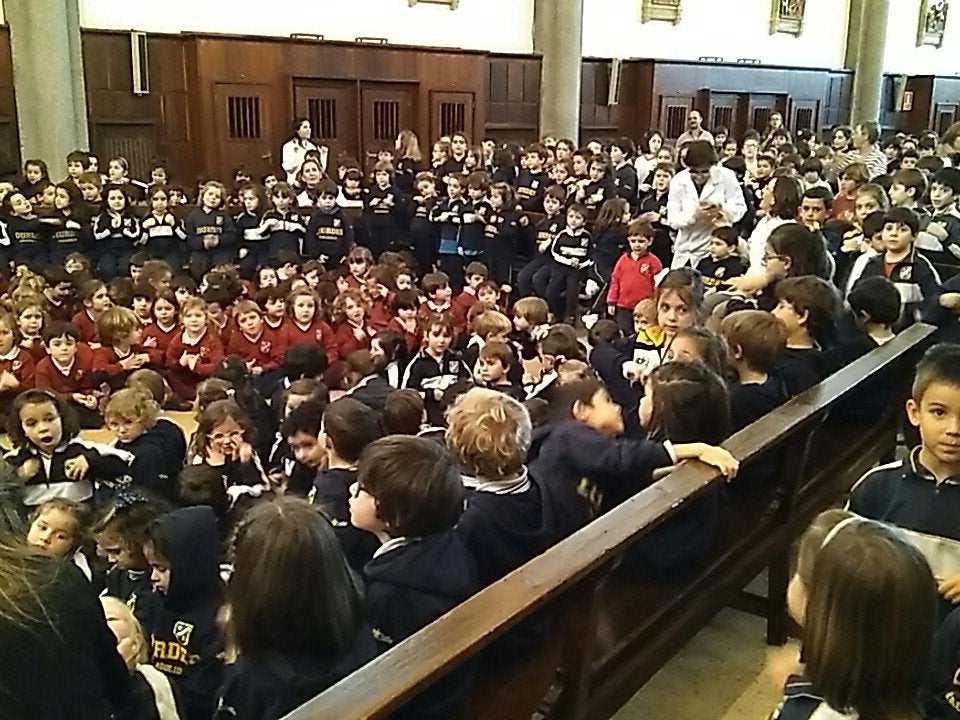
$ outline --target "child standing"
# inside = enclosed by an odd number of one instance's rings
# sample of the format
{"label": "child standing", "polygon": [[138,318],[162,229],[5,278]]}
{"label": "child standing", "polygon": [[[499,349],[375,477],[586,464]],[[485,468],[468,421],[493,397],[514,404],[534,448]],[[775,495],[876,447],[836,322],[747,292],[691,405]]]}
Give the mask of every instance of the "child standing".
{"label": "child standing", "polygon": [[437,252],[439,240],[438,227],[431,219],[433,210],[439,199],[436,188],[436,179],[433,173],[426,171],[417,173],[415,180],[416,192],[412,198],[409,237],[418,266],[421,272],[428,272],[432,270],[437,259]]}
{"label": "child standing", "polygon": [[520,219],[516,209],[517,202],[515,192],[511,186],[501,182],[493,185],[490,189],[489,205],[490,209],[484,230],[485,242],[485,255],[490,278],[499,285],[511,285],[513,281],[513,267],[521,251]]}
{"label": "child standing", "polygon": [[217,265],[233,263],[236,257],[236,234],[233,220],[223,208],[226,198],[225,187],[220,183],[213,180],[202,185],[199,196],[199,206],[190,213],[184,223],[187,247],[190,253],[189,260],[190,273],[198,282],[209,269]]}
{"label": "child standing", "polygon": [[367,230],[367,238],[369,246],[375,257],[379,257],[381,253],[395,246],[399,229],[399,195],[393,184],[393,167],[390,162],[380,161],[374,167],[374,183],[366,188],[363,193],[364,205],[364,218]]}
{"label": "child standing", "polygon": [[[330,179],[323,179],[318,186],[319,196],[316,205],[311,212],[303,238],[303,246],[302,250],[304,257],[319,259],[327,267],[332,269],[338,266],[346,255],[354,247],[354,228],[350,218],[338,202],[338,188]],[[286,190],[281,190],[278,198],[276,187],[273,198],[277,212],[287,204],[282,198],[286,196]]]}
{"label": "child standing", "polygon": [[411,360],[404,372],[400,386],[417,390],[424,399],[428,421],[435,426],[444,426],[444,391],[457,382],[465,373],[460,358],[449,349],[454,335],[453,320],[449,315],[432,314],[424,318],[420,324],[422,348]]}
{"label": "child standing", "polygon": [[547,287],[547,301],[556,318],[575,319],[580,287],[590,264],[589,253],[592,235],[585,229],[587,210],[583,205],[573,204],[567,209],[567,226],[556,235],[550,250],[552,259],[550,280]]}
{"label": "child standing", "polygon": [[454,291],[459,293],[463,283],[463,258],[460,252],[460,237],[462,230],[463,216],[468,213],[467,201],[464,196],[467,178],[461,174],[451,174],[446,177],[447,189],[447,196],[436,203],[430,214],[430,219],[439,229],[438,260],[439,267],[448,277]]}
{"label": "child standing", "polygon": [[633,310],[640,301],[654,296],[656,289],[655,279],[663,268],[658,258],[649,251],[654,235],[653,228],[648,224],[641,221],[634,221],[628,226],[627,235],[629,251],[620,257],[612,271],[607,299],[608,311],[613,316],[622,332],[629,335],[633,329]]}
{"label": "child standing", "polygon": [[630,222],[630,209],[627,201],[621,197],[605,201],[599,212],[593,226],[593,236],[595,240],[591,255],[596,271],[605,285],[609,286],[614,267],[628,249],[627,243],[628,229]]}

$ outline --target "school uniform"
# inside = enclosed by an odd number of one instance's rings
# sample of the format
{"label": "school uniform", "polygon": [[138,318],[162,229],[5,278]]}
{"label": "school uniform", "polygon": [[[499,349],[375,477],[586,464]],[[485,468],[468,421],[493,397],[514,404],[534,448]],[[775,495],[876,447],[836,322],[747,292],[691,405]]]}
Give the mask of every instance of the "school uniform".
{"label": "school uniform", "polygon": [[302,251],[305,258],[317,259],[330,269],[341,265],[346,254],[355,244],[353,223],[340,206],[336,206],[329,212],[314,207],[309,217],[303,237]]}
{"label": "school uniform", "polygon": [[373,535],[352,525],[350,521],[349,500],[350,487],[356,481],[356,469],[333,468],[320,471],[316,474],[312,502],[318,506],[331,523],[339,541],[345,557],[352,568],[359,572],[373,556],[379,545],[378,539]]}
{"label": "school uniform", "polygon": [[264,241],[257,247],[258,252],[257,265],[267,264],[270,259],[275,259],[282,253],[300,254],[304,249],[304,241],[311,216],[295,209],[282,213],[276,209],[266,210],[260,221],[259,232]]}
{"label": "school uniform", "polygon": [[728,279],[746,274],[747,267],[739,255],[733,254],[719,260],[709,256],[704,258],[697,264],[696,269],[701,275],[705,291],[714,290],[720,290],[727,286]]}
{"label": "school uniform", "polygon": [[214,716],[216,694],[222,682],[223,665],[220,656],[224,649],[216,618],[224,597],[219,575],[219,542],[216,517],[212,508],[205,506],[181,508],[160,517],[157,523],[170,569],[169,590],[165,593],[151,592],[138,603],[138,615],[147,638],[150,655],[149,662],[168,677],[182,699],[184,710],[184,720],[205,720]]}
{"label": "school uniform", "polygon": [[467,373],[460,359],[454,352],[447,350],[439,360],[428,354],[425,350],[420,350],[410,361],[405,369],[401,382],[401,387],[415,389],[423,395],[428,422],[436,426],[444,426],[444,407],[442,399],[442,393]]}
{"label": "school uniform", "polygon": [[[375,333],[366,323],[358,328],[349,322],[344,321],[334,325],[332,329],[331,344],[328,353],[332,352],[338,359],[345,360],[350,353],[356,350],[369,348],[370,340]],[[355,333],[357,329],[361,331],[362,336],[358,338]]]}
{"label": "school uniform", "polygon": [[669,192],[669,188],[661,192],[651,189],[649,193],[642,198],[639,204],[639,211],[641,215],[647,212],[655,212],[661,217],[658,221],[651,223],[654,233],[654,237],[650,249],[661,261],[663,267],[670,267],[672,259],[672,244],[671,229],[666,223]]}
{"label": "school uniform", "polygon": [[40,215],[40,222],[46,233],[46,243],[49,254],[48,263],[59,265],[63,263],[68,255],[75,252],[83,252],[89,241],[90,229],[89,224],[75,213],[68,215],[58,210],[51,210]]}
{"label": "school uniform", "polygon": [[321,319],[317,318],[305,328],[292,319],[283,326],[285,333],[285,340],[284,347],[288,349],[298,344],[317,345],[325,351],[329,363],[334,362],[337,358],[331,327]]}
{"label": "school uniform", "polygon": [[932,666],[932,676],[928,693],[924,705],[926,720],[956,720],[960,715],[960,659],[960,608],[952,611],[943,622],[935,636]]}
{"label": "school uniform", "polygon": [[[737,432],[769,413],[790,399],[790,395],[784,380],[772,370],[764,382],[745,384],[734,382],[728,385],[731,414],[731,432]],[[775,477],[783,453],[777,449],[770,451],[766,451],[743,465],[735,478],[725,487],[728,493],[735,496],[745,496],[761,489],[769,484]]]}
{"label": "school uniform", "polygon": [[96,320],[92,317],[88,309],[82,309],[74,315],[71,322],[74,328],[77,332],[77,341],[80,343],[99,343],[99,333]]}
{"label": "school uniform", "polygon": [[[181,330],[171,341],[166,354],[166,365],[168,369],[168,381],[174,393],[186,400],[193,400],[196,396],[196,386],[202,380],[210,376],[217,365],[224,356],[223,345],[216,333],[206,329],[199,339],[186,343]],[[180,365],[179,361],[186,354],[197,354],[199,358],[194,370]]]}
{"label": "school uniform", "polygon": [[[192,276],[199,281],[206,272],[215,265],[235,262],[237,257],[236,246],[237,241],[235,227],[230,215],[221,210],[206,211],[198,206],[187,217],[184,223],[184,229],[189,257],[188,265]],[[204,246],[204,237],[213,236],[218,244],[211,249]]]}
{"label": "school uniform", "polygon": [[519,206],[524,212],[543,213],[543,198],[545,191],[550,184],[549,177],[545,171],[533,172],[527,170],[521,170],[517,179],[515,187]]}
{"label": "school uniform", "polygon": [[609,284],[615,266],[624,253],[628,251],[627,234],[626,229],[622,224],[617,224],[598,234],[591,252],[591,257],[594,262],[596,271],[605,284]]}
{"label": "school uniform", "polygon": [[401,333],[405,343],[407,356],[415,352],[420,343],[420,339],[416,326],[412,332],[404,325],[400,319],[395,317],[391,319],[388,327]]}
{"label": "school uniform", "polygon": [[143,249],[152,256],[163,260],[169,264],[175,271],[183,266],[183,253],[186,234],[182,224],[172,212],[166,212],[160,216],[149,214],[141,222],[141,226]]}
{"label": "school uniform", "polygon": [[163,364],[166,354],[166,352],[174,338],[180,330],[179,326],[175,323],[167,328],[164,328],[155,322],[147,325],[143,330],[141,334],[141,343],[145,351],[149,353],[151,357],[151,363],[158,365]]}
{"label": "school uniform", "polygon": [[364,215],[367,231],[367,245],[376,258],[383,252],[396,247],[400,228],[399,214],[400,210],[400,200],[399,193],[392,184],[385,189],[375,184],[366,188],[363,193],[364,205]]}
{"label": "school uniform", "polygon": [[271,255],[268,249],[267,239],[262,230],[261,222],[262,218],[261,214],[244,210],[233,216],[233,221],[238,242],[239,269],[241,277],[248,280],[253,278],[257,266],[270,259]]}
{"label": "school uniform", "polygon": [[939,275],[927,257],[913,249],[910,254],[902,260],[892,265],[887,264],[884,255],[878,255],[867,262],[861,277],[883,276],[891,280],[899,293],[903,304],[900,321],[896,324],[898,328],[902,328],[920,319],[922,307],[925,299],[937,295],[941,282]]}
{"label": "school uniform", "polygon": [[284,358],[284,330],[276,333],[264,324],[259,334],[254,337],[247,336],[241,329],[232,333],[225,349],[225,355],[237,355],[247,364],[252,363],[254,368],[258,367],[265,373],[277,370],[280,366]]}
{"label": "school uniform", "polygon": [[[366,600],[366,614],[372,629],[372,635],[381,654],[437,619],[472,595],[480,588],[475,560],[459,535],[453,529],[419,538],[396,537],[380,546],[363,570],[367,585]],[[474,664],[468,663],[423,691],[390,716],[399,720],[444,720],[457,715],[468,693],[474,672]]]}
{"label": "school uniform", "polygon": [[775,364],[774,370],[783,380],[792,398],[820,382],[827,374],[825,367],[826,359],[822,352],[817,348],[788,348],[783,351]]}
{"label": "school uniform", "polygon": [[352,388],[345,394],[361,402],[379,413],[383,412],[388,397],[394,392],[395,388],[384,377],[375,374],[364,377]]}
{"label": "school uniform", "polygon": [[65,368],[60,366],[49,356],[36,365],[35,376],[35,386],[40,389],[49,389],[67,398],[74,393],[87,393],[93,390],[92,372],[93,368],[93,352],[84,344],[78,344],[76,354],[70,366]]}
{"label": "school uniform", "polygon": [[64,299],[52,298],[45,290],[44,295],[47,302],[47,310],[51,320],[69,322],[77,311],[77,301],[73,298]]}
{"label": "school uniform", "polygon": [[[923,222],[920,231],[917,236],[917,246],[923,250],[942,251],[950,254],[955,258],[960,258],[960,210],[955,203],[951,206],[934,214]],[[941,240],[925,229],[932,221],[944,225],[947,235],[945,240]]]}
{"label": "school uniform", "polygon": [[939,342],[956,343],[960,342],[960,315],[956,312],[940,305],[940,297],[946,293],[960,292],[960,274],[943,282],[934,295],[928,298],[923,310],[922,321],[937,326]]}
{"label": "school uniform", "polygon": [[48,247],[46,229],[37,215],[20,216],[12,215],[6,218],[7,235],[10,241],[10,251],[16,262],[27,266],[35,272],[42,272],[48,263]]}
{"label": "school uniform", "polygon": [[588,217],[591,222],[596,219],[597,214],[602,206],[606,201],[617,197],[617,189],[612,179],[608,178],[604,178],[599,181],[589,181],[585,186],[585,196],[582,204],[587,209]]}
{"label": "school uniform", "polygon": [[[63,440],[50,456],[42,455],[34,445],[28,444],[10,451],[4,455],[4,459],[17,470],[29,460],[36,461],[36,471],[23,483],[22,500],[27,507],[38,506],[51,499],[62,498],[82,502],[92,499],[95,486],[118,488],[128,486],[132,481],[132,469],[135,457],[131,454],[106,445],[75,437]],[[86,459],[90,468],[82,480],[72,480],[67,477],[64,468],[64,462],[81,456]]]}
{"label": "school uniform", "polygon": [[591,234],[584,228],[575,231],[568,227],[560,231],[556,236],[550,250],[552,259],[550,279],[546,289],[546,298],[551,310],[558,319],[575,317],[580,287],[584,279],[586,268],[590,266],[589,251],[591,243]]}
{"label": "school uniform", "polygon": [[465,203],[464,211],[460,219],[461,225],[458,241],[458,248],[464,264],[477,259],[486,254],[486,241],[484,233],[487,220],[493,213],[493,209],[485,199],[474,201],[468,198]]}
{"label": "school uniform", "polygon": [[139,569],[123,569],[114,565],[107,570],[104,577],[104,588],[102,595],[120,599],[135,613],[138,600],[151,591],[151,583],[150,578],[151,572],[149,568]]}
{"label": "school uniform", "polygon": [[536,224],[533,230],[533,235],[536,251],[533,257],[520,271],[517,277],[517,287],[520,297],[535,295],[545,298],[550,276],[551,261],[550,248],[556,236],[565,226],[565,218],[561,213],[553,216],[546,216]]}
{"label": "school uniform", "polygon": [[184,466],[187,450],[187,444],[184,432],[176,423],[169,419],[160,417],[150,432],[158,437],[160,444],[164,449],[164,459],[159,470],[160,476],[166,475],[175,484],[180,471]]}
{"label": "school uniform", "polygon": [[622,166],[613,169],[613,180],[618,196],[628,202],[632,210],[637,208],[638,202],[638,188],[639,184],[636,170],[629,162],[625,162]]}
{"label": "school uniform", "polygon": [[94,379],[109,383],[113,390],[122,389],[126,380],[135,370],[125,368],[120,364],[125,359],[145,351],[138,344],[129,348],[127,352],[122,354],[115,348],[111,346],[102,346],[93,350],[93,363]]}
{"label": "school uniform", "polygon": [[[463,259],[459,253],[463,216],[469,212],[467,200],[462,197],[454,199],[447,197],[439,200],[433,207],[430,213],[430,220],[437,225],[439,236],[437,251],[437,261],[440,269],[448,275],[453,292],[459,292],[463,284]],[[439,219],[444,215],[448,216],[443,220]]]}
{"label": "school uniform", "polygon": [[485,257],[491,279],[498,284],[513,284],[513,267],[522,253],[521,243],[522,236],[518,213],[512,208],[505,208],[498,211],[491,211],[488,215],[484,226],[485,248]]}
{"label": "school uniform", "polygon": [[410,206],[411,214],[409,221],[409,238],[420,274],[428,273],[436,261],[439,239],[439,226],[430,220],[434,208],[440,198],[435,195],[426,198],[418,196],[412,198]]}
{"label": "school uniform", "polygon": [[771,716],[770,720],[857,720],[858,715],[841,713],[829,706],[810,681],[799,675],[792,675],[787,679],[784,691],[784,696],[780,703]]}
{"label": "school uniform", "polygon": [[618,325],[624,333],[630,333],[633,329],[633,310],[640,301],[654,296],[656,289],[656,277],[663,269],[658,257],[648,252],[635,259],[631,252],[621,256],[613,270],[610,280],[610,286],[606,300],[607,304],[615,306],[615,314]]}
{"label": "school uniform", "polygon": [[7,372],[14,376],[20,384],[17,390],[7,391],[14,394],[35,387],[35,363],[30,353],[24,348],[14,345],[8,353],[0,355],[0,373]]}
{"label": "school uniform", "polygon": [[466,327],[468,314],[470,310],[478,301],[476,296],[476,292],[473,288],[465,287],[462,292],[453,298],[450,308],[450,312],[456,319],[459,326]]}
{"label": "school uniform", "polygon": [[[134,455],[133,470],[133,487],[142,489],[172,501],[176,500],[178,495],[177,478],[185,460],[186,443],[181,431],[178,443],[166,427],[161,426],[159,419],[157,425],[144,431],[139,437],[128,443],[115,440],[112,447]],[[174,425],[169,420],[163,420],[164,425]]]}
{"label": "school uniform", "polygon": [[99,276],[107,282],[118,276],[126,276],[129,272],[130,260],[134,251],[134,246],[141,238],[141,227],[136,217],[126,211],[117,217],[104,212],[94,218],[92,229],[93,240],[88,252],[91,261],[97,268]]}

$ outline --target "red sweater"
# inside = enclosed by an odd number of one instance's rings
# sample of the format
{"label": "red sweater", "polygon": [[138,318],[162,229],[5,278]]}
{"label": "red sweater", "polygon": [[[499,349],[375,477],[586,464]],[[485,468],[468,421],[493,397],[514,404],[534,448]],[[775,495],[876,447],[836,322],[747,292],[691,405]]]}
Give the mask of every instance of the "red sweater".
{"label": "red sweater", "polygon": [[610,287],[607,297],[607,304],[631,310],[642,300],[653,296],[655,292],[655,277],[662,269],[662,264],[656,256],[649,252],[635,260],[630,253],[625,253],[617,262],[613,270]]}
{"label": "red sweater", "polygon": [[452,300],[450,311],[456,319],[458,326],[465,328],[467,323],[467,316],[470,310],[478,301],[475,292],[465,289]]}
{"label": "red sweater", "polygon": [[121,361],[131,356],[146,351],[141,345],[135,345],[130,348],[128,353],[122,356],[111,346],[102,346],[93,350],[93,369],[96,371],[105,372],[111,379],[124,373],[131,372],[121,365]]}
{"label": "red sweater", "polygon": [[34,359],[26,349],[14,346],[7,356],[0,356],[0,372],[6,371],[12,374],[20,383],[19,388],[7,391],[12,394],[35,387],[35,366]]}
{"label": "red sweater", "polygon": [[242,331],[238,330],[232,334],[226,348],[226,355],[238,355],[246,363],[250,363],[266,372],[277,369],[283,360],[284,356],[284,345],[283,334],[274,331],[264,326],[257,338],[251,338],[245,335]]}
{"label": "red sweater", "polygon": [[369,325],[376,330],[382,329],[388,326],[393,315],[389,308],[389,304],[392,297],[392,293],[386,298],[381,298],[374,301],[370,307],[369,312]]}
{"label": "red sweater", "polygon": [[310,325],[304,328],[291,319],[286,325],[286,349],[298,344],[319,345],[325,350],[329,364],[336,360],[332,329],[327,323],[319,319],[315,319]]}
{"label": "red sweater", "polygon": [[163,329],[155,322],[146,326],[143,330],[141,336],[142,343],[144,350],[150,354],[152,364],[163,365],[170,343],[180,330],[179,326],[175,324],[168,330]]}
{"label": "red sweater", "polygon": [[35,380],[37,388],[52,390],[64,396],[68,396],[74,393],[89,393],[94,389],[92,384],[93,354],[90,348],[83,344],[78,344],[74,360],[69,369],[65,372],[58,367],[49,356],[36,365]]}
{"label": "red sweater", "polygon": [[96,322],[88,313],[85,309],[77,312],[73,317],[71,322],[78,334],[78,341],[88,343],[100,343]]}
{"label": "red sweater", "polygon": [[401,322],[399,318],[393,318],[388,327],[401,333],[406,344],[409,353],[414,354],[417,350],[420,344],[419,331],[410,333]]}
{"label": "red sweater", "polygon": [[35,365],[47,356],[46,350],[41,338],[37,337],[32,340],[32,344],[28,344],[28,340],[21,340],[20,347],[24,349],[30,355],[33,360]]}
{"label": "red sweater", "polygon": [[[183,340],[183,332],[182,330],[175,335],[168,348],[166,356],[166,365],[173,372],[184,375],[192,375],[198,380],[210,376],[216,366],[224,356],[224,350],[220,338],[212,331],[207,329],[196,344],[185,344]],[[180,358],[186,354],[199,354],[199,359],[194,371],[180,364]]]}
{"label": "red sweater", "polygon": [[365,337],[359,340],[354,333],[355,326],[345,321],[333,326],[332,339],[332,346],[335,350],[338,359],[345,359],[352,352],[359,349],[365,349],[369,347],[370,339],[375,332],[369,325],[365,324],[362,329]]}
{"label": "red sweater", "polygon": [[[274,335],[278,343],[282,344],[280,350],[281,356],[285,355],[288,344],[287,342],[289,333],[288,329],[292,321],[286,317],[278,323],[273,323],[264,313],[263,317],[264,325],[264,329],[271,331]],[[240,331],[235,329],[236,333]]]}

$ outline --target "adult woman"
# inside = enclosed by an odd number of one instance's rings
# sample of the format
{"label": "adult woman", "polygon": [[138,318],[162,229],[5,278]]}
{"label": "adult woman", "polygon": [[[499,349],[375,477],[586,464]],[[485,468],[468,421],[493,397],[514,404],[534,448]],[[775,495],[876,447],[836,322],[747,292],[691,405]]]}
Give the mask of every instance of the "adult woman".
{"label": "adult woman", "polygon": [[833,129],[832,144],[833,150],[837,153],[841,153],[848,152],[852,149],[851,145],[852,141],[852,131],[850,127],[844,126],[839,126]]}
{"label": "adult woman", "polygon": [[770,234],[778,227],[788,222],[795,222],[802,197],[802,189],[795,179],[783,175],[772,179],[763,189],[760,197],[759,210],[764,214],[755,227],[748,241],[748,253],[749,267],[754,271],[762,266],[765,247]]}
{"label": "adult woman", "polygon": [[311,150],[319,152],[319,147],[310,140],[312,129],[308,118],[299,118],[293,122],[293,137],[282,146],[282,168],[287,174],[287,182],[291,184],[295,183],[299,171],[304,161],[306,153]]}
{"label": "adult woman", "polygon": [[296,186],[302,190],[297,197],[298,207],[315,207],[319,199],[319,191],[320,185],[324,178],[322,167],[320,161],[312,157],[303,162],[296,176]]}
{"label": "adult woman", "polygon": [[415,175],[422,169],[422,155],[417,135],[411,130],[406,129],[399,132],[395,145],[397,158],[394,181],[395,185],[403,196],[408,197],[413,195]]}
{"label": "adult woman", "polygon": [[659,130],[651,129],[644,134],[640,146],[641,152],[639,152],[634,163],[636,170],[641,195],[649,192],[650,188],[648,177],[657,164],[657,154],[663,145],[663,137]]}
{"label": "adult woman", "polygon": [[68,563],[42,557],[5,529],[0,531],[0,648],[0,703],[4,717],[17,718],[63,717],[96,720],[119,715],[127,705],[130,688],[130,675],[117,650],[115,638],[108,627],[96,595],[84,577]]}

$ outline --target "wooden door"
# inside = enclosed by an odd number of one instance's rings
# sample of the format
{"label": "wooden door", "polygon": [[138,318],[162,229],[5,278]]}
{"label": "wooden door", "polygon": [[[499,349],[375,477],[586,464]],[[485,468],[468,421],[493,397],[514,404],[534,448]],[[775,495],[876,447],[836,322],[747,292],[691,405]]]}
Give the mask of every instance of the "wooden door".
{"label": "wooden door", "polygon": [[110,157],[123,157],[127,160],[131,177],[149,179],[153,164],[158,156],[158,146],[155,127],[150,123],[117,123],[95,122],[90,125],[91,145],[104,167]]}
{"label": "wooden door", "polygon": [[245,164],[253,177],[259,177],[274,165],[273,135],[271,121],[272,115],[268,100],[271,95],[271,87],[264,84],[216,83],[214,93],[215,113],[215,144],[218,155],[217,171],[224,177],[229,176],[233,167]]}
{"label": "wooden door", "polygon": [[753,93],[749,94],[747,124],[749,128],[753,129],[763,134],[769,124],[769,119],[773,112],[781,110],[778,106],[778,96],[774,95]]}
{"label": "wooden door", "polygon": [[430,138],[437,138],[461,132],[475,143],[479,140],[474,133],[474,105],[475,97],[473,92],[447,92],[431,91],[430,96],[431,110],[430,115],[431,119]]}
{"label": "wooden door", "polygon": [[693,105],[693,98],[689,96],[660,96],[660,105],[657,126],[666,140],[675,140],[687,130],[687,116]]}
{"label": "wooden door", "polygon": [[357,105],[357,83],[351,82],[294,79],[294,100],[296,116],[310,118],[314,141],[319,145],[326,145],[330,150],[329,156],[331,165],[342,152],[360,161],[359,131],[359,115]]}
{"label": "wooden door", "polygon": [[709,112],[705,115],[704,126],[714,133],[719,126],[727,127],[729,137],[738,138],[742,136],[739,108],[740,98],[738,94],[710,93],[710,101]]}
{"label": "wooden door", "polygon": [[820,100],[791,100],[791,113],[789,129],[795,137],[797,132],[803,130],[807,130],[816,133],[820,122]]}
{"label": "wooden door", "polygon": [[362,82],[360,86],[361,110],[361,137],[360,148],[363,155],[361,161],[368,170],[372,169],[372,163],[376,161],[377,153],[381,150],[394,147],[395,141],[401,129],[413,129],[415,120],[415,100],[418,89],[417,84]]}

